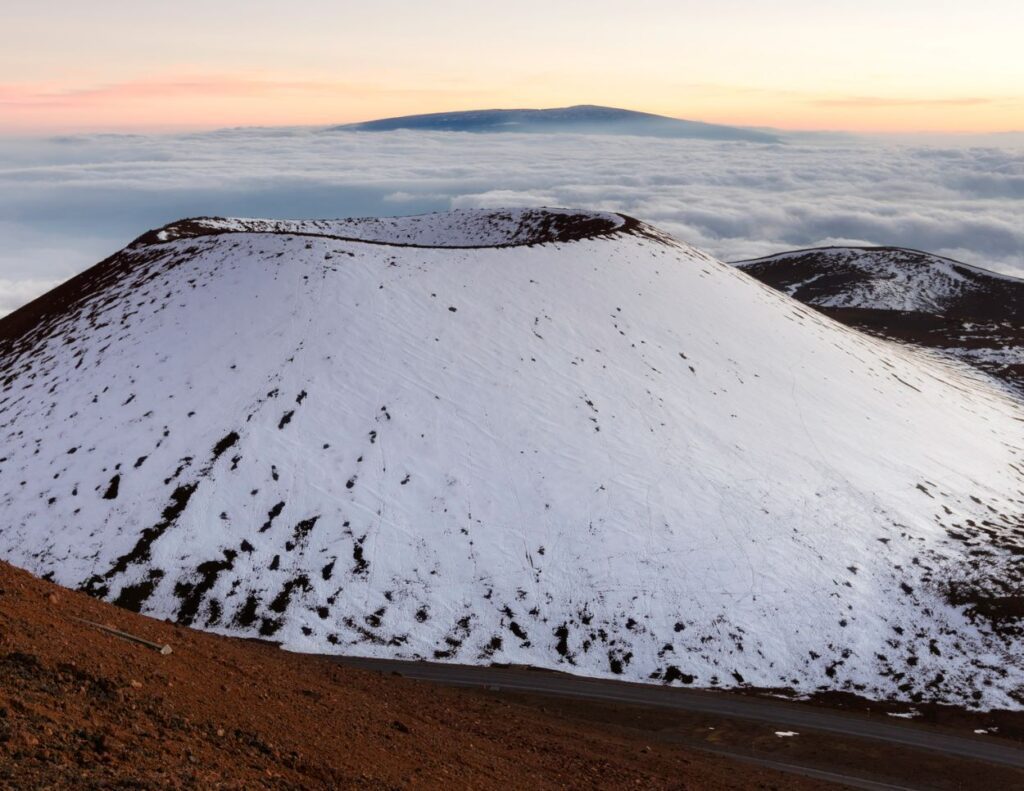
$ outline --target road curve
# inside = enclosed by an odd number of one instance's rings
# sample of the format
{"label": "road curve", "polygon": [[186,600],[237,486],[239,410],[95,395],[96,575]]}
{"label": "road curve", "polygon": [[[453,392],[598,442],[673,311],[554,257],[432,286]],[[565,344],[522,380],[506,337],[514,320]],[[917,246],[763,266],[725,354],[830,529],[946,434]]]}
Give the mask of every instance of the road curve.
{"label": "road curve", "polygon": [[331,656],[332,660],[350,666],[458,687],[498,688],[503,691],[530,693],[638,706],[674,709],[838,734],[940,753],[946,756],[1024,769],[1024,748],[1007,741],[985,737],[971,738],[920,725],[882,722],[856,713],[849,713],[784,701],[776,701],[722,692],[689,690],[680,688],[580,677],[558,672],[519,667],[486,667],[353,657]]}

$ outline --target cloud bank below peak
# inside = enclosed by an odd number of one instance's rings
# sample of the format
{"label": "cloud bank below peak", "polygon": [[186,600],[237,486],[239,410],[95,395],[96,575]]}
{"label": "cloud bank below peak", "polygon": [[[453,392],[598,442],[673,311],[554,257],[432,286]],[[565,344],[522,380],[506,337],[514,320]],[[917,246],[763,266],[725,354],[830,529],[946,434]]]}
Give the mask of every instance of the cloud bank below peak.
{"label": "cloud bank below peak", "polygon": [[347,135],[319,129],[237,129],[210,133],[154,136],[93,135],[33,140],[0,140],[0,313],[8,310],[115,251],[143,231],[185,216],[212,215],[306,218],[406,214],[470,207],[557,205],[621,211],[653,223],[725,260],[738,260],[791,249],[831,244],[872,244],[914,247],[1012,274],[1024,275],[1024,148],[1014,144],[982,146],[824,138],[791,139],[784,147],[743,142],[563,134],[473,135],[418,131]]}

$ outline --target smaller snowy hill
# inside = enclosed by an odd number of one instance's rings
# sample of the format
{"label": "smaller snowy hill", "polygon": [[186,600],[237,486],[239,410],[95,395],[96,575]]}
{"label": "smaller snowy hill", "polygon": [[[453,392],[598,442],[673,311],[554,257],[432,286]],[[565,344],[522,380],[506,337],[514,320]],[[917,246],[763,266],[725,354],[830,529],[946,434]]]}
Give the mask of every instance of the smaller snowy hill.
{"label": "smaller snowy hill", "polygon": [[829,247],[788,252],[763,258],[736,262],[736,266],[767,284],[851,326],[879,335],[935,349],[975,366],[1024,391],[1024,280],[920,251],[890,247]]}
{"label": "smaller snowy hill", "polygon": [[777,143],[781,140],[772,134],[750,129],[672,118],[664,116],[616,108],[588,105],[578,105],[573,107],[545,109],[491,109],[415,115],[382,119],[333,127],[331,131],[385,131],[408,130],[495,133],[506,132],[533,133],[607,134],[673,138],[689,138],[766,143]]}

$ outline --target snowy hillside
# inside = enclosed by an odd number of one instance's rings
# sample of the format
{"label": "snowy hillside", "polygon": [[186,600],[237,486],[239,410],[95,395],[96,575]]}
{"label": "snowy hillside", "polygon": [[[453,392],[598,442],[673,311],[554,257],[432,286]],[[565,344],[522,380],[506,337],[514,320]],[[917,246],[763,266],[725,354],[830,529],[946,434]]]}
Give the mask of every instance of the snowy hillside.
{"label": "snowy hillside", "polygon": [[790,295],[802,301],[825,307],[870,308],[898,311],[943,313],[972,301],[979,310],[984,306],[1003,311],[1012,310],[1018,319],[1024,317],[1024,280],[919,251],[890,247],[868,248],[828,247],[790,252],[737,263],[744,271],[779,270],[779,286]]}
{"label": "snowy hillside", "polygon": [[896,248],[852,248],[832,247],[789,252],[736,264],[746,272],[845,323],[876,334],[935,349],[981,369],[1024,392],[1024,280],[919,251]]}
{"label": "snowy hillside", "polygon": [[653,682],[849,690],[868,695],[1020,708],[1024,705],[1021,551],[1024,547],[1024,410],[980,378],[903,347],[842,327],[726,265],[628,218],[605,214],[475,211],[400,220],[319,223],[189,220],[155,231],[73,281],[0,321],[1,557],[126,606],[202,628],[281,641],[289,649],[470,662],[516,662]]}

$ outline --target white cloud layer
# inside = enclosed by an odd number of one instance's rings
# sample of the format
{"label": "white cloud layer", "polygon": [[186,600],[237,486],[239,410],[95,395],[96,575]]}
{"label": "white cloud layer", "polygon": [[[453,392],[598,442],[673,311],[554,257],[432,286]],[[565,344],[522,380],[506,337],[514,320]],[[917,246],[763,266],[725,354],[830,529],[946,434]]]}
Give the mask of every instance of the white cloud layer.
{"label": "white cloud layer", "polygon": [[643,218],[728,261],[802,247],[853,243],[907,246],[956,257],[974,264],[1024,276],[1024,149],[1017,140],[984,146],[934,140],[917,144],[835,137],[805,137],[780,145],[594,136],[482,135],[442,133],[336,133],[307,129],[250,129],[170,136],[99,135],[28,141],[0,140],[0,314],[110,254],[146,230],[184,216],[219,215],[307,218],[416,213],[456,207],[554,205],[618,210]]}

